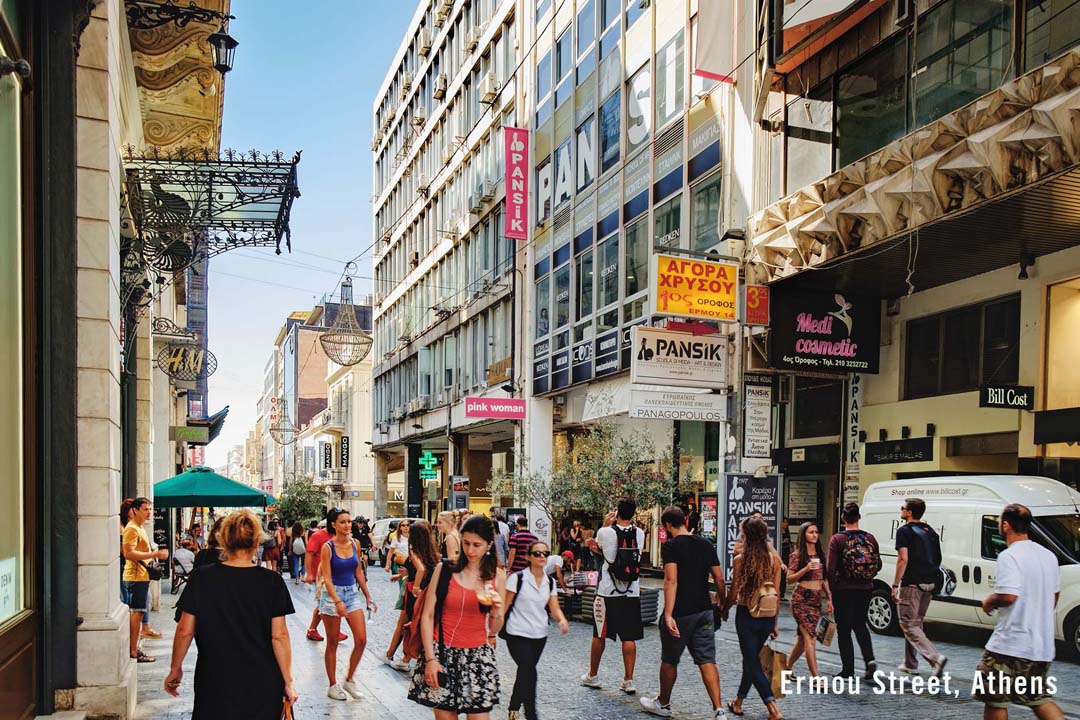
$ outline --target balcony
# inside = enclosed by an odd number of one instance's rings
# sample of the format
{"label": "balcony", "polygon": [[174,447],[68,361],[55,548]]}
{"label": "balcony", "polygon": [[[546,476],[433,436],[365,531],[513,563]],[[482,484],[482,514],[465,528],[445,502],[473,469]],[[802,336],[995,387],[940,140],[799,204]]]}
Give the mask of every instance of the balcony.
{"label": "balcony", "polygon": [[347,478],[348,470],[341,468],[333,468],[320,470],[317,476],[317,484],[328,486],[341,486],[346,482]]}
{"label": "balcony", "polygon": [[349,420],[348,413],[340,408],[328,407],[313,417],[312,424],[328,432],[339,432],[343,433],[348,430]]}

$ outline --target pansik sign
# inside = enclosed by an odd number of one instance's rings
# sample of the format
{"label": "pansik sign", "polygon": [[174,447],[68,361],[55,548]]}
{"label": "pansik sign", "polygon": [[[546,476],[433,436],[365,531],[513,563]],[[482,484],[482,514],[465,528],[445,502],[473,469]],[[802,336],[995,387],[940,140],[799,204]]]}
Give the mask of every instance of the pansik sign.
{"label": "pansik sign", "polygon": [[769,338],[769,363],[777,369],[834,372],[879,373],[880,301],[875,298],[859,298],[838,294],[785,291],[779,285],[771,298],[771,318]]}
{"label": "pansik sign", "polygon": [[702,336],[639,325],[631,329],[631,381],[636,383],[705,388],[723,388],[727,386],[727,355],[728,341],[726,336]]}
{"label": "pansik sign", "polygon": [[678,257],[672,255],[656,254],[651,262],[650,283],[651,313],[714,321],[733,322],[737,321],[738,268],[736,264]]}
{"label": "pansik sign", "polygon": [[529,174],[528,159],[528,130],[503,126],[506,176],[506,210],[504,228],[504,235],[508,238],[528,240],[528,200],[529,196],[528,181]]}
{"label": "pansik sign", "polygon": [[857,502],[858,498],[862,443],[860,439],[860,420],[862,400],[862,379],[860,374],[852,374],[848,382],[846,403],[847,421],[844,468],[844,479],[842,487],[842,503]]}
{"label": "pansik sign", "polygon": [[723,497],[724,501],[724,556],[723,567],[726,582],[730,582],[732,572],[735,542],[739,540],[740,524],[754,513],[760,513],[769,528],[769,539],[775,543],[780,531],[780,520],[783,496],[781,475],[768,475],[762,478],[757,478],[752,474],[725,474]]}
{"label": "pansik sign", "polygon": [[480,419],[510,419],[523,420],[525,416],[525,400],[512,398],[504,399],[496,399],[477,397],[465,397],[465,417]]}
{"label": "pansik sign", "polygon": [[771,431],[772,379],[768,376],[756,376],[746,375],[744,379],[743,456],[747,458],[771,458]]}
{"label": "pansik sign", "polygon": [[725,395],[710,393],[700,393],[665,391],[651,391],[631,388],[629,416],[633,418],[660,419],[717,422],[724,422],[727,418],[727,399]]}

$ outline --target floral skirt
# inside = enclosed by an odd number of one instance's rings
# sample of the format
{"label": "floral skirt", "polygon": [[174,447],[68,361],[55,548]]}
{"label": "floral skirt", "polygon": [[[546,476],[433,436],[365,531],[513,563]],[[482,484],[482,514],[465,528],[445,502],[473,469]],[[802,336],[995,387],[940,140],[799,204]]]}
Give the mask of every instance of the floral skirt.
{"label": "floral skirt", "polygon": [[485,713],[498,703],[499,687],[499,677],[493,648],[489,644],[476,648],[462,648],[446,647],[444,651],[444,670],[449,680],[448,687],[431,688],[424,681],[425,661],[421,658],[414,672],[408,698],[419,704],[436,709],[446,710],[460,714]]}
{"label": "floral skirt", "polygon": [[793,615],[797,622],[799,629],[814,635],[822,612],[821,600],[822,595],[820,590],[813,590],[802,587],[796,587],[792,595],[790,602]]}

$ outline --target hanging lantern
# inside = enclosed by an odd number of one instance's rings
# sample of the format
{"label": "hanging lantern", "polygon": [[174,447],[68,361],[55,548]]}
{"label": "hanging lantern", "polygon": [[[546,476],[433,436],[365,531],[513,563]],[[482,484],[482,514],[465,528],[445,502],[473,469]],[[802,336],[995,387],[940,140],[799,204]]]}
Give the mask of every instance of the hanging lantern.
{"label": "hanging lantern", "polygon": [[291,445],[297,440],[297,432],[290,420],[285,399],[283,398],[274,402],[275,398],[272,398],[271,409],[271,420],[269,432],[274,442],[280,445]]}
{"label": "hanging lantern", "polygon": [[340,303],[337,316],[331,327],[320,335],[320,342],[326,355],[338,365],[349,366],[358,364],[369,355],[373,342],[372,336],[361,328],[356,319],[353,301],[351,277],[347,277],[342,281]]}

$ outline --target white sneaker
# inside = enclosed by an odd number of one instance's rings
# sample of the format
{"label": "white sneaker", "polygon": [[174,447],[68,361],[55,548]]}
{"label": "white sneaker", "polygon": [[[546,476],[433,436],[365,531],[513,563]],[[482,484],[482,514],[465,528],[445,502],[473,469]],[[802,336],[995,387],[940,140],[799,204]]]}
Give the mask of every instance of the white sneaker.
{"label": "white sneaker", "polygon": [[904,662],[896,668],[901,672],[908,674],[918,674],[918,669],[916,668],[907,666]]}
{"label": "white sneaker", "polygon": [[671,717],[670,705],[665,706],[660,704],[657,696],[652,698],[644,697],[640,698],[639,702],[643,710],[651,714],[662,717]]}
{"label": "white sneaker", "polygon": [[592,688],[600,688],[601,684],[598,678],[598,676],[590,675],[587,673],[581,676],[581,685]]}
{"label": "white sneaker", "polygon": [[520,720],[519,711],[515,710],[508,710],[507,720]]}
{"label": "white sneaker", "polygon": [[346,680],[342,685],[342,689],[355,699],[360,701],[364,697],[360,690],[359,684],[352,680]]}
{"label": "white sneaker", "polygon": [[727,720],[727,715],[724,708],[720,708],[715,711],[714,720]]}
{"label": "white sneaker", "polygon": [[340,684],[334,684],[329,687],[327,693],[328,698],[343,701],[347,700],[347,696]]}
{"label": "white sneaker", "polygon": [[620,689],[626,694],[631,695],[636,693],[636,689],[633,683],[632,678],[631,680],[625,680],[620,683]]}
{"label": "white sneaker", "polygon": [[395,660],[394,658],[385,655],[381,655],[380,658],[381,662],[386,665],[392,667]]}
{"label": "white sneaker", "polygon": [[389,666],[398,671],[403,672],[407,672],[411,671],[412,667],[410,663],[399,660],[394,660],[389,663]]}

